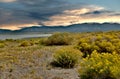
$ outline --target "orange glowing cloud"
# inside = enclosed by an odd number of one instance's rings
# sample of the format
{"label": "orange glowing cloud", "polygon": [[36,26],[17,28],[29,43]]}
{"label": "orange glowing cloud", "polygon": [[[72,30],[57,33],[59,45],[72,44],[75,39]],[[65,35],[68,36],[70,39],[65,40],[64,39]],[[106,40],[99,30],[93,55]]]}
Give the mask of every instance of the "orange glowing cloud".
{"label": "orange glowing cloud", "polygon": [[1,28],[2,29],[4,29],[17,30],[18,30],[24,27],[39,26],[41,26],[37,23],[33,23],[31,24],[18,24],[6,25],[1,25],[0,29]]}
{"label": "orange glowing cloud", "polygon": [[50,17],[50,20],[49,21],[45,21],[44,24],[50,26],[58,26],[62,25],[65,26],[73,24],[84,23],[88,23],[95,22],[99,23],[110,22],[115,23],[113,22],[120,23],[120,16],[113,15],[115,14],[111,12],[112,13],[107,12],[95,14],[90,13],[92,14],[86,14],[88,13],[96,11],[102,11],[105,9],[102,7],[95,7],[91,6],[91,7],[82,8],[73,10],[67,10],[65,11],[61,14],[54,16]]}
{"label": "orange glowing cloud", "polygon": [[13,2],[17,0],[15,0],[0,0],[0,2]]}

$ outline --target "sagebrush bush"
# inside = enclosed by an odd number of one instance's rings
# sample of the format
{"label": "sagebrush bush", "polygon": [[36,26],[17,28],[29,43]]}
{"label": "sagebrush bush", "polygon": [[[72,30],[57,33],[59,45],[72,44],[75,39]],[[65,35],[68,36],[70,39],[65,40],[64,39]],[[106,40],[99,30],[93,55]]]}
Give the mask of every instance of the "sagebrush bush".
{"label": "sagebrush bush", "polygon": [[5,44],[4,43],[0,43],[0,48],[6,47],[5,46]]}
{"label": "sagebrush bush", "polygon": [[28,41],[24,41],[22,42],[21,42],[19,46],[24,47],[33,45]]}
{"label": "sagebrush bush", "polygon": [[82,54],[81,53],[79,50],[69,47],[64,47],[66,48],[62,48],[56,51],[53,55],[53,62],[55,66],[58,66],[64,68],[72,68],[78,63],[80,59]]}
{"label": "sagebrush bush", "polygon": [[68,33],[56,33],[54,34],[46,39],[47,40],[43,41],[43,44],[48,45],[67,45],[71,44],[72,39]]}
{"label": "sagebrush bush", "polygon": [[109,54],[111,53],[101,53],[103,54],[97,53],[95,50],[91,55],[83,59],[83,60],[80,64],[80,69],[78,71],[81,78],[82,79],[120,79],[120,55],[119,55],[115,53]]}

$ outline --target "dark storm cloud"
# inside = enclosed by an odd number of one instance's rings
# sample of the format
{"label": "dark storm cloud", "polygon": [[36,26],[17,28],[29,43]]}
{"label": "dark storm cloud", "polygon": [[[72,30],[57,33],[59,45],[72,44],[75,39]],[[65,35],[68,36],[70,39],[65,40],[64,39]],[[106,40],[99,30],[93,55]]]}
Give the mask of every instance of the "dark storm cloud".
{"label": "dark storm cloud", "polygon": [[12,23],[26,23],[24,22],[31,23],[33,21],[39,22],[40,21],[48,20],[50,16],[54,16],[53,15],[59,14],[63,11],[67,9],[71,9],[72,7],[67,1],[63,0],[17,0],[13,2],[6,2],[8,3],[4,2],[5,3],[1,2],[3,3],[0,2],[0,17],[2,17],[2,19],[0,19],[0,24],[4,24],[7,23],[5,24],[9,23],[7,24]]}
{"label": "dark storm cloud", "polygon": [[30,14],[29,15],[28,17],[30,17],[34,19],[43,20],[48,20],[50,16],[57,15],[55,14],[60,14],[65,10],[76,8],[78,5],[74,5],[73,7],[73,5],[68,2],[70,1],[62,0],[18,0],[17,2],[24,6],[25,8],[22,9]]}
{"label": "dark storm cloud", "polygon": [[120,13],[114,13],[116,14],[112,14],[109,16],[120,16]]}
{"label": "dark storm cloud", "polygon": [[107,15],[108,16],[116,16],[120,17],[120,12],[117,12],[117,13],[113,11],[105,10],[95,10],[95,11],[84,13],[86,14],[82,14],[79,16],[89,16],[94,17]]}
{"label": "dark storm cloud", "polygon": [[96,11],[88,12],[82,15],[97,15],[104,14],[108,14],[109,12],[109,14],[114,12],[111,11],[103,10],[94,10]]}

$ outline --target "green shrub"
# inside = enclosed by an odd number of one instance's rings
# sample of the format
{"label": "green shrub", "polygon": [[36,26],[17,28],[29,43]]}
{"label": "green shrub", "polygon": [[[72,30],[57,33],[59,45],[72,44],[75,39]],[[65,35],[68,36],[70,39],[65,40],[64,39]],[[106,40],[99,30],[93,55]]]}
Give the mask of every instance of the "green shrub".
{"label": "green shrub", "polygon": [[0,43],[0,48],[6,47],[5,46],[5,44],[4,43]]}
{"label": "green shrub", "polygon": [[24,47],[33,45],[28,41],[24,41],[22,42],[21,42],[20,46]]}
{"label": "green shrub", "polygon": [[70,47],[64,47],[66,48],[62,48],[56,51],[53,55],[54,59],[53,62],[55,66],[58,66],[64,68],[72,68],[73,67],[78,63],[80,58],[81,58],[81,52],[78,50],[74,49]]}
{"label": "green shrub", "polygon": [[67,45],[71,44],[72,39],[68,33],[56,33],[54,34],[46,39],[47,40],[43,41],[43,44],[48,45]]}
{"label": "green shrub", "polygon": [[120,79],[120,55],[119,55],[115,53],[109,54],[111,53],[101,53],[103,54],[98,53],[95,51],[90,55],[92,56],[89,56],[83,59],[83,60],[80,64],[80,69],[78,71],[81,78],[82,79]]}

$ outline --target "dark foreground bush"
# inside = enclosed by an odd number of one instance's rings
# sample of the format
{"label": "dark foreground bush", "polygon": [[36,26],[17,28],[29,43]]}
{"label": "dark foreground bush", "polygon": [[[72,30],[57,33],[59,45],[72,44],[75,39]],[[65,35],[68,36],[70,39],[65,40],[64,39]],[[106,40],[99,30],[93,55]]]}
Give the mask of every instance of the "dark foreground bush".
{"label": "dark foreground bush", "polygon": [[82,54],[81,53],[79,50],[74,49],[70,47],[66,47],[61,49],[60,49],[56,51],[53,55],[54,59],[53,61],[54,65],[59,67],[66,68],[72,68],[78,63],[80,59]]}
{"label": "dark foreground bush", "polygon": [[68,33],[56,33],[54,34],[46,39],[47,40],[43,41],[43,44],[48,45],[67,45],[71,44],[72,39]]}
{"label": "dark foreground bush", "polygon": [[78,70],[79,72],[79,76],[80,74],[81,79],[120,79],[120,56],[118,54],[114,53],[113,54],[105,53],[100,54],[95,51],[90,55],[92,56],[84,58],[83,62],[80,63],[80,69]]}

